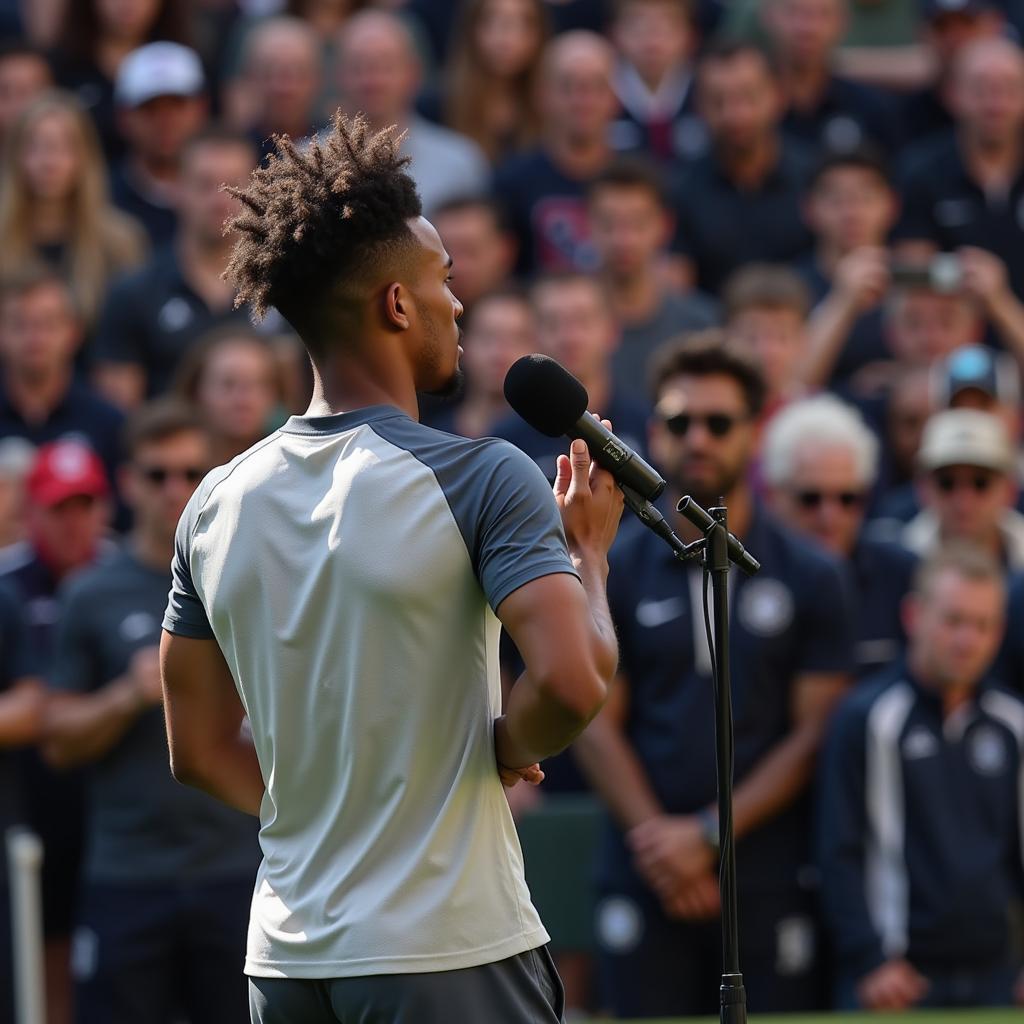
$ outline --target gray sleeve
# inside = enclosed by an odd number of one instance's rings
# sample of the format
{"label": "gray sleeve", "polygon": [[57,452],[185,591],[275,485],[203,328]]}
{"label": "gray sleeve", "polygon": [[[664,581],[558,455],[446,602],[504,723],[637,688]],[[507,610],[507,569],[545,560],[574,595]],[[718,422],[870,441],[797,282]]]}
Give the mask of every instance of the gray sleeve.
{"label": "gray sleeve", "polygon": [[578,576],[569,556],[560,516],[548,482],[533,461],[510,445],[496,443],[484,450],[490,458],[490,471],[481,475],[487,482],[482,494],[475,548],[473,557],[477,575],[491,608],[496,611],[503,600],[516,589],[537,578],[556,573],[567,573]]}
{"label": "gray sleeve", "polygon": [[208,639],[214,636],[207,614],[195,587],[190,566],[190,551],[192,537],[200,507],[199,496],[206,489],[200,488],[186,506],[176,530],[174,555],[171,562],[172,583],[163,622],[163,629],[173,634],[196,639]]}

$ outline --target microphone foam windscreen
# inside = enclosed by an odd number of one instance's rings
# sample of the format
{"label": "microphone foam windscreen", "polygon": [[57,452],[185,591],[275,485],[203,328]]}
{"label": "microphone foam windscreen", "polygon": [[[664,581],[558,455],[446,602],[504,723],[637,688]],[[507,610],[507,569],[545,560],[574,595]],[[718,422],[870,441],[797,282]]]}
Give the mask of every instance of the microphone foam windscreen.
{"label": "microphone foam windscreen", "polygon": [[580,418],[585,415],[589,401],[587,391],[579,381],[554,359],[540,354],[531,354],[516,361],[509,370],[504,380],[504,394],[507,402],[518,415],[538,431],[550,437],[560,437],[569,433]]}

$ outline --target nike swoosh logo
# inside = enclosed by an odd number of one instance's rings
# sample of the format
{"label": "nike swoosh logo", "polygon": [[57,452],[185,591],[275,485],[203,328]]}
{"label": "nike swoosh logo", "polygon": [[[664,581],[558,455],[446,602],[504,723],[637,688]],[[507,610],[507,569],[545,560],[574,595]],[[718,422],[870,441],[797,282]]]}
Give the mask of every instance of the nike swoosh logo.
{"label": "nike swoosh logo", "polygon": [[685,604],[681,597],[671,597],[666,599],[656,601],[652,600],[640,602],[636,607],[636,620],[642,626],[649,628],[654,628],[680,617],[685,609]]}

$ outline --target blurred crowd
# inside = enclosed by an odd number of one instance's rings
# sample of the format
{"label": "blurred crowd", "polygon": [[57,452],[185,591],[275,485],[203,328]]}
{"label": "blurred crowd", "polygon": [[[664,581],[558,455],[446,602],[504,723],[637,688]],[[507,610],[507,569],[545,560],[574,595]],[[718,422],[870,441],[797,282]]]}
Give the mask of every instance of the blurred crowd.
{"label": "blurred crowd", "polygon": [[[226,1024],[248,1020],[241,958],[258,847],[255,823],[174,782],[167,769],[157,651],[177,519],[198,482],[306,407],[312,378],[300,343],[278,314],[255,324],[222,277],[232,243],[222,226],[240,207],[232,193],[287,135],[301,145],[341,110],[400,130],[425,209],[454,260],[452,288],[463,304],[465,390],[456,400],[422,399],[423,422],[468,437],[499,436],[524,449],[551,479],[565,441],[542,436],[510,413],[501,385],[511,363],[531,351],[554,356],[584,383],[595,410],[669,480],[664,511],[690,540],[672,505],[686,493],[707,507],[726,499],[732,528],[764,566],[755,578],[731,577],[741,961],[754,1011],[1024,1004],[1019,908],[1024,888],[1024,512],[1020,493],[1024,324],[1024,6],[1009,0],[0,0],[0,830],[23,821],[41,835],[49,1024]],[[621,642],[621,673],[605,709],[571,751],[548,763],[544,787],[509,794],[518,816],[563,793],[590,793],[607,819],[595,855],[594,952],[561,952],[568,1009],[634,1017],[716,1013],[720,948],[712,661],[703,623],[703,577],[627,517],[611,555],[609,598]],[[8,892],[0,883],[0,1024],[12,1021]],[[506,649],[504,674],[514,680],[518,655]]]}

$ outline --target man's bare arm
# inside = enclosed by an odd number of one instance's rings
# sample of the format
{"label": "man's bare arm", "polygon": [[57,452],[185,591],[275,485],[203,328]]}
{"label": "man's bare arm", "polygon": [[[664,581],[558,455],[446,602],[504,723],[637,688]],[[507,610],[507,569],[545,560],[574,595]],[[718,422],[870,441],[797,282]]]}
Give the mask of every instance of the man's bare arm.
{"label": "man's bare arm", "polygon": [[266,789],[250,734],[243,727],[245,714],[232,677],[215,639],[193,639],[165,632],[161,638],[160,657],[166,723],[172,772],[178,781],[198,788],[243,812],[257,816]]}

